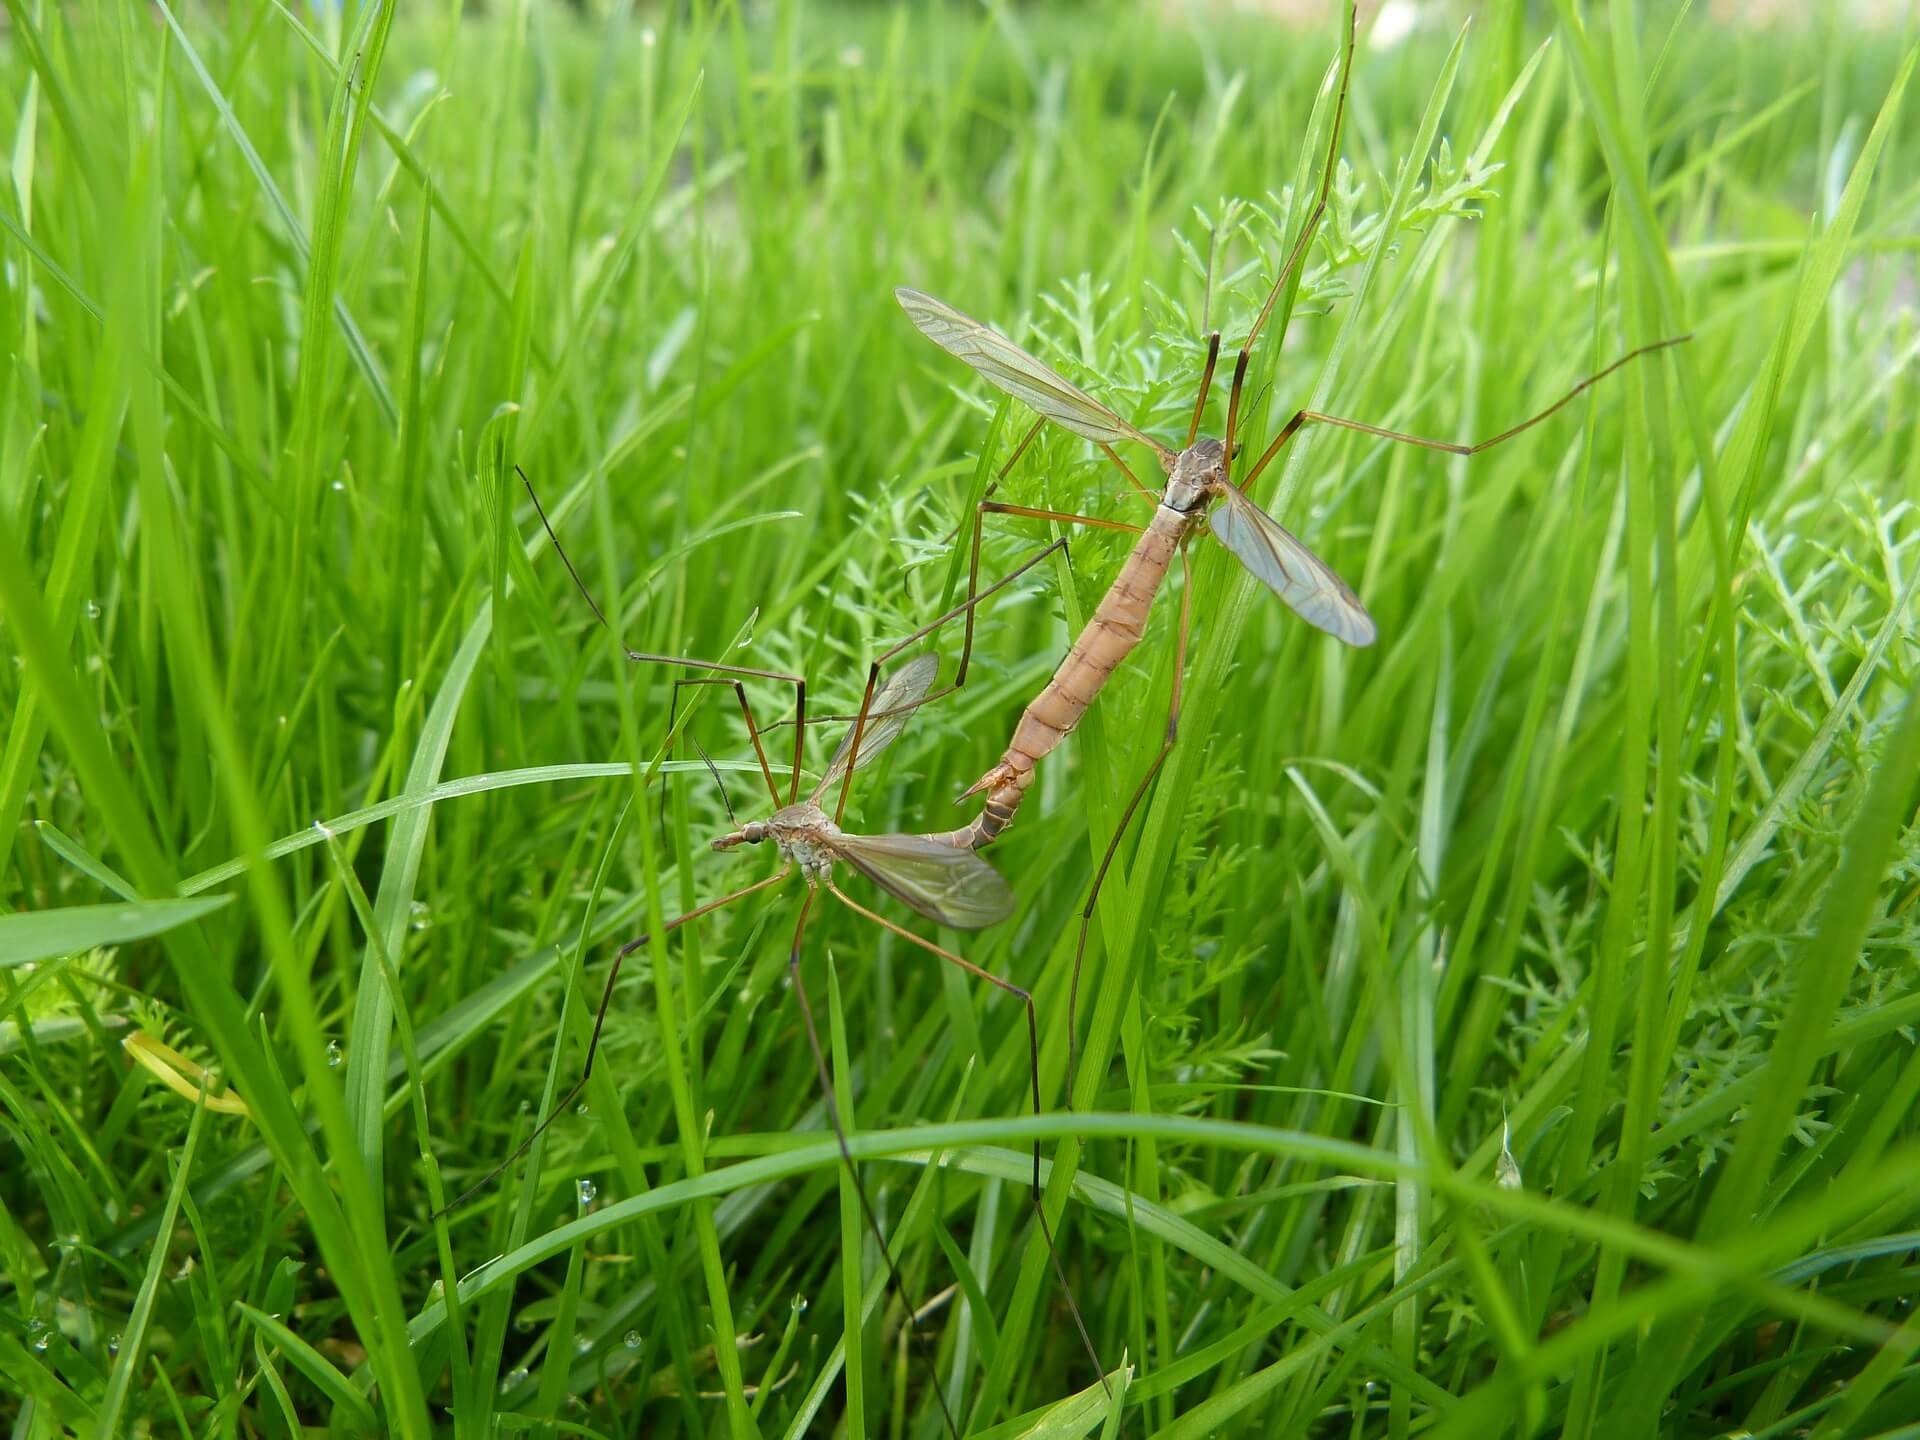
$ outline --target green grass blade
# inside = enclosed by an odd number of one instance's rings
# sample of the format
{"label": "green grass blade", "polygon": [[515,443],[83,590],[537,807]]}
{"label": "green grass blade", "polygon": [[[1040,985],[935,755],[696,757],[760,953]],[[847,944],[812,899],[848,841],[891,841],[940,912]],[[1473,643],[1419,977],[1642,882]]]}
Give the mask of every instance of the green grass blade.
{"label": "green grass blade", "polygon": [[83,953],[95,947],[117,945],[150,937],[192,922],[226,904],[231,897],[219,896],[195,900],[158,900],[76,907],[32,913],[0,916],[0,968],[22,965],[58,956]]}

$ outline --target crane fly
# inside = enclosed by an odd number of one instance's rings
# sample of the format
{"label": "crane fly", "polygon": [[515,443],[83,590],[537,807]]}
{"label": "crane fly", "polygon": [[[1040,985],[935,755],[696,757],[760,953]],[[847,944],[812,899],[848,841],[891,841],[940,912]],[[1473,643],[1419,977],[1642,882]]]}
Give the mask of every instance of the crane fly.
{"label": "crane fly", "polygon": [[[1637,357],[1685,341],[1684,335],[1637,348],[1581,382],[1545,410],[1476,445],[1429,439],[1322,412],[1297,410],[1236,483],[1232,471],[1242,449],[1238,434],[1241,405],[1252,349],[1289,280],[1295,275],[1328,205],[1353,67],[1356,13],[1349,4],[1327,155],[1317,197],[1239,352],[1231,384],[1225,440],[1199,435],[1223,337],[1212,332],[1184,447],[1177,449],[1122,418],[1001,333],[939,300],[909,287],[895,290],[897,300],[921,333],[1038,416],[1013,458],[1048,421],[1093,442],[1156,510],[1145,528],[1103,518],[981,501],[975,514],[975,553],[983,514],[998,513],[1137,532],[1139,537],[1111,587],[1038,697],[1026,707],[1002,756],[962,797],[985,793],[983,808],[968,825],[935,837],[972,850],[993,842],[1012,821],[1034,777],[1036,764],[1070,734],[1117,667],[1142,640],[1151,605],[1177,553],[1184,579],[1169,712],[1162,745],[1137,784],[1100,862],[1082,915],[1070,994],[1069,1041],[1071,1058],[1081,963],[1095,901],[1126,830],[1177,738],[1191,609],[1189,542],[1205,529],[1304,621],[1352,646],[1371,645],[1378,630],[1361,601],[1337,573],[1251,499],[1249,490],[1287,442],[1307,424],[1321,424],[1466,457],[1507,441],[1554,414],[1587,388]],[[1158,495],[1139,481],[1115,448],[1128,441],[1150,450],[1167,476]]]}
{"label": "crane fly", "polygon": [[[970,618],[980,602],[1064,545],[1057,540],[999,582],[885,651],[872,663],[860,711],[855,717],[805,717],[803,679],[768,671],[621,648],[629,660],[724,672],[675,681],[679,685],[722,684],[733,687],[774,809],[766,818],[738,824],[723,785],[720,793],[734,828],[710,841],[717,853],[771,842],[781,861],[776,872],[687,911],[661,926],[662,936],[789,879],[797,869],[806,883],[789,950],[789,975],[842,1162],[852,1177],[866,1228],[876,1243],[909,1327],[917,1328],[918,1314],[863,1188],[835,1102],[831,1075],[799,966],[814,901],[823,892],[866,920],[1014,997],[1025,1007],[1034,1113],[1041,1109],[1037,1010],[1030,992],[859,902],[838,886],[833,870],[841,863],[924,918],[955,929],[982,930],[1010,917],[1017,902],[1003,877],[979,855],[923,834],[858,834],[840,825],[852,776],[899,738],[913,712],[959,686],[935,692],[940,660],[931,653],[912,658],[876,684],[885,662],[964,611]],[[796,747],[784,801],[760,738],[768,728],[757,723],[740,677],[792,679],[798,695]],[[439,1214],[465,1202],[521,1158],[587,1086],[623,961],[654,938],[649,931],[616,950],[600,999],[581,1072],[571,1087],[507,1157]],[[1064,1269],[1042,1202],[1040,1144],[1034,1141],[1030,1195],[1053,1268],[1081,1340],[1108,1395],[1113,1394]],[[805,725],[835,718],[853,721],[806,800],[798,800]],[[600,624],[612,628],[559,541],[524,472],[521,479],[568,574]],[[928,1375],[951,1435],[959,1433],[937,1377]],[[840,790],[833,814],[824,805],[836,784]]]}

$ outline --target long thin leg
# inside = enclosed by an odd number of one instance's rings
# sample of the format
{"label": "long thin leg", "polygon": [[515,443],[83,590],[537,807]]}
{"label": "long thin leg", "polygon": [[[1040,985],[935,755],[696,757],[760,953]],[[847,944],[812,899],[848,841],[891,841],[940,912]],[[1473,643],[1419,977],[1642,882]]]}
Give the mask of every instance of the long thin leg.
{"label": "long thin leg", "polygon": [[[1020,457],[1025,454],[1046,421],[1044,416],[1027,426],[1027,433],[1020,437],[1020,444],[1014,446],[1014,452],[1006,458],[1006,463],[981,494],[981,499],[993,499],[993,493],[1000,488],[1000,483],[1016,465],[1020,465]],[[1119,456],[1111,445],[1100,445],[1108,457],[1139,493],[1154,503],[1160,502],[1160,497],[1140,483],[1139,479]],[[955,526],[946,533],[948,546],[960,537],[960,526]],[[1213,375],[1213,366],[1211,360],[1208,364],[1208,374]],[[1207,400],[1202,389],[1202,403]],[[1215,351],[1220,348],[1215,343]],[[1188,440],[1187,445],[1192,444],[1192,440]]]}
{"label": "long thin leg", "polygon": [[[902,1306],[907,1327],[917,1330],[919,1312],[891,1255],[886,1240],[864,1190],[840,1120],[833,1085],[811,1005],[805,992],[800,965],[803,937],[814,894],[810,886],[797,922],[789,958],[790,985],[796,995],[821,1085],[824,1107],[832,1126],[843,1163],[852,1179],[866,1225],[876,1243],[888,1274],[890,1285]],[[940,1405],[949,1434],[957,1439],[959,1432],[932,1363],[927,1361],[930,1385]],[[852,1323],[858,1323],[858,1317],[851,1317]]]}
{"label": "long thin leg", "polygon": [[[848,754],[858,758],[867,723],[875,717],[870,713],[881,670],[888,661],[959,615],[965,614],[963,648],[953,684],[929,694],[905,708],[916,709],[953,693],[965,685],[975,634],[977,609],[981,603],[1066,546],[1066,539],[1056,540],[984,590],[979,589],[978,580],[984,517],[988,513],[1002,513],[1134,532],[1141,528],[1121,522],[983,500],[977,506],[970,557],[967,599],[890,647],[871,660],[860,710],[852,719],[854,730]],[[834,817],[837,824],[843,818],[854,767],[850,764],[842,779]]]}
{"label": "long thin leg", "polygon": [[[982,493],[983,500],[991,497],[1005,480],[1008,474],[1040,432],[1045,422],[1044,416],[1035,419],[991,482],[987,485]],[[944,537],[942,544],[952,544],[961,532],[963,525],[959,524]]]}
{"label": "long thin leg", "polygon": [[1238,426],[1242,395],[1251,352],[1282,291],[1298,269],[1327,208],[1337,160],[1355,53],[1356,6],[1349,2],[1339,86],[1319,191],[1316,199],[1239,352],[1230,393],[1228,423],[1224,437],[1229,467],[1238,448]]}
{"label": "long thin leg", "polygon": [[[1041,1113],[1037,1013],[1031,994],[1023,988],[946,949],[851,899],[829,881],[825,888],[850,909],[946,961],[1018,998],[1025,1008],[1029,1033],[1032,1093],[1035,1115]],[[1088,1355],[1109,1397],[1113,1394],[1103,1365],[1092,1341],[1063,1267],[1052,1230],[1044,1213],[1041,1177],[1040,1146],[1037,1140],[1034,1145],[1031,1194],[1036,1215],[1058,1281]]]}
{"label": "long thin leg", "polygon": [[1180,553],[1183,569],[1182,600],[1168,718],[1161,747],[1136,786],[1099,864],[1081,918],[1070,984],[1068,1090],[1069,1104],[1077,1068],[1077,1004],[1084,954],[1091,921],[1101,888],[1123,838],[1150,785],[1177,740],[1191,612],[1192,583],[1187,552],[1183,544]]}
{"label": "long thin leg", "polygon": [[[454,1209],[488,1186],[507,1169],[525,1155],[539,1137],[567,1110],[589,1081],[613,991],[625,958],[652,938],[649,933],[625,944],[616,952],[596,1015],[582,1071],[571,1087],[514,1150],[482,1178],[430,1217],[436,1219]],[[667,933],[755,892],[779,883],[792,871],[789,862],[773,875],[689,911],[665,924],[661,933]]]}
{"label": "long thin leg", "polygon": [[1220,332],[1216,331],[1209,336],[1208,353],[1190,424],[1187,446],[1191,447],[1197,439],[1207,398],[1219,355],[1222,338]]}
{"label": "long thin leg", "polygon": [[[1139,533],[1143,527],[1101,518],[982,500],[976,513],[974,546],[969,569],[969,598],[886,650],[870,664],[870,672],[918,640],[926,637],[951,620],[965,613],[969,622],[954,684],[921,698],[905,709],[917,709],[945,697],[964,685],[973,646],[973,616],[979,605],[1051,555],[1067,547],[1064,538],[1051,543],[982,591],[977,586],[979,551],[982,532],[981,513],[999,513]],[[811,725],[857,722],[859,713],[851,715],[810,715],[805,722]],[[795,723],[790,720],[778,720],[764,728],[771,730]],[[868,720],[880,717],[868,713]]]}
{"label": "long thin leg", "polygon": [[1240,488],[1246,490],[1294,434],[1309,423],[1323,423],[1392,441],[1462,456],[1471,456],[1510,440],[1553,415],[1586,390],[1641,356],[1690,341],[1691,333],[1656,341],[1628,352],[1603,369],[1582,380],[1547,408],[1486,440],[1471,444],[1434,440],[1308,409],[1296,412],[1241,481]]}
{"label": "long thin leg", "polygon": [[782,803],[777,785],[773,778],[768,759],[761,742],[761,728],[757,725],[742,683],[732,678],[699,676],[678,678],[673,682],[668,733],[670,738],[677,727],[677,712],[678,696],[682,687],[717,686],[731,686],[735,693],[762,773],[774,805],[777,809]]}
{"label": "long thin leg", "polygon": [[[755,679],[767,679],[794,686],[796,735],[788,803],[796,803],[803,759],[806,713],[806,683],[804,677],[788,673],[693,658],[636,651],[620,640],[620,646],[626,659],[632,663],[653,664],[703,670],[713,674]],[[516,466],[518,473],[555,550],[583,598],[601,625],[611,632],[612,627],[561,544],[528,477]]]}
{"label": "long thin leg", "polygon": [[[1354,60],[1357,17],[1357,4],[1348,3],[1340,81],[1321,181],[1315,202],[1242,347],[1243,356],[1250,351],[1271,313],[1282,290],[1300,265],[1327,208],[1336,167]],[[1237,373],[1235,385],[1236,399],[1242,377]]]}
{"label": "long thin leg", "polygon": [[987,486],[982,498],[990,498],[1037,436],[1045,422],[1043,416],[1035,420],[999,470],[994,481]]}
{"label": "long thin leg", "polygon": [[1099,447],[1105,455],[1123,474],[1136,494],[1151,504],[1158,505],[1160,497],[1148,487],[1142,483],[1110,444],[1100,443]]}
{"label": "long thin leg", "polygon": [[1018,506],[1000,502],[983,502],[979,507],[981,512],[990,512],[1028,518],[1046,519],[1067,523],[1141,534],[1145,527],[1114,520],[1040,508]]}

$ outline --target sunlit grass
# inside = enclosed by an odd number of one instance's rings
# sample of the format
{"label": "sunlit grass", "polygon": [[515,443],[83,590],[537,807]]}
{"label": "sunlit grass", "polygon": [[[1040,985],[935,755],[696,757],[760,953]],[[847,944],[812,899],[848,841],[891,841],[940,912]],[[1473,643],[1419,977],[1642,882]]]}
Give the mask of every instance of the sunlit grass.
{"label": "sunlit grass", "polygon": [[[1047,1115],[1033,1121],[1024,1009],[836,907],[812,915],[804,961],[873,1203],[923,1317],[912,1342],[838,1162],[785,965],[801,887],[745,902],[628,959],[585,1097],[502,1182],[435,1221],[573,1083],[615,944],[771,869],[761,851],[712,854],[707,840],[770,806],[730,694],[707,689],[656,780],[671,676],[620,662],[618,643],[807,675],[815,714],[855,707],[870,656],[956,599],[955,528],[1028,421],[913,331],[891,294],[910,283],[998,324],[1148,430],[1182,436],[1209,326],[1243,335],[1320,172],[1334,35],[1203,13],[767,7],[683,17],[497,5],[475,16],[10,4],[0,88],[9,138],[0,437],[0,1113],[1,1411],[17,1434],[488,1432],[941,1434],[935,1382],[970,1431],[1096,1433],[1105,1404],[1030,1216],[1028,1145],[1042,1139],[1064,1267],[1105,1367],[1131,1366],[1121,1425],[1151,1434],[1880,1434],[1915,1420],[1920,1212],[1914,547],[1917,239],[1911,34],[1727,32],[1663,6],[1553,7],[1551,41],[1514,5],[1359,53],[1334,208],[1294,304],[1252,366],[1261,438],[1302,405],[1449,440],[1492,435],[1635,344],[1691,331],[1523,438],[1468,461],[1309,426],[1260,481],[1258,498],[1351,580],[1382,628],[1375,648],[1347,651],[1296,621],[1210,540],[1196,546],[1182,734],[1093,916],[1075,1077],[1067,1076],[1066,989],[1090,873],[1164,729],[1178,591],[989,855],[1021,899],[1012,921],[937,939],[1038,997]],[[1070,551],[985,607],[967,687],[927,711],[855,789],[850,824],[943,829],[1114,574],[1128,537],[1074,530]],[[1141,519],[1097,451],[1053,432],[1006,479],[1016,503]],[[618,634],[597,629],[522,498],[523,465]],[[1017,521],[990,528],[986,570],[1002,574],[1054,535]],[[788,713],[790,687],[750,684],[763,724]]]}

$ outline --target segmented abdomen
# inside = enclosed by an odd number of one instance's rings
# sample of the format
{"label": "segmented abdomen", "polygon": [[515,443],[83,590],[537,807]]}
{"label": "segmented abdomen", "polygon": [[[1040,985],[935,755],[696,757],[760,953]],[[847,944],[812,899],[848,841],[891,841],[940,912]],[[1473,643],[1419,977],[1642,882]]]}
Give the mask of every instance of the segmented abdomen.
{"label": "segmented abdomen", "polygon": [[1186,514],[1161,505],[1135,545],[1121,571],[1043,691],[1026,708],[1001,759],[967,793],[987,792],[987,804],[969,825],[931,838],[975,850],[992,842],[1011,823],[1032,780],[1036,764],[1072,731],[1114,671],[1142,638],[1152,604],[1188,522]]}

